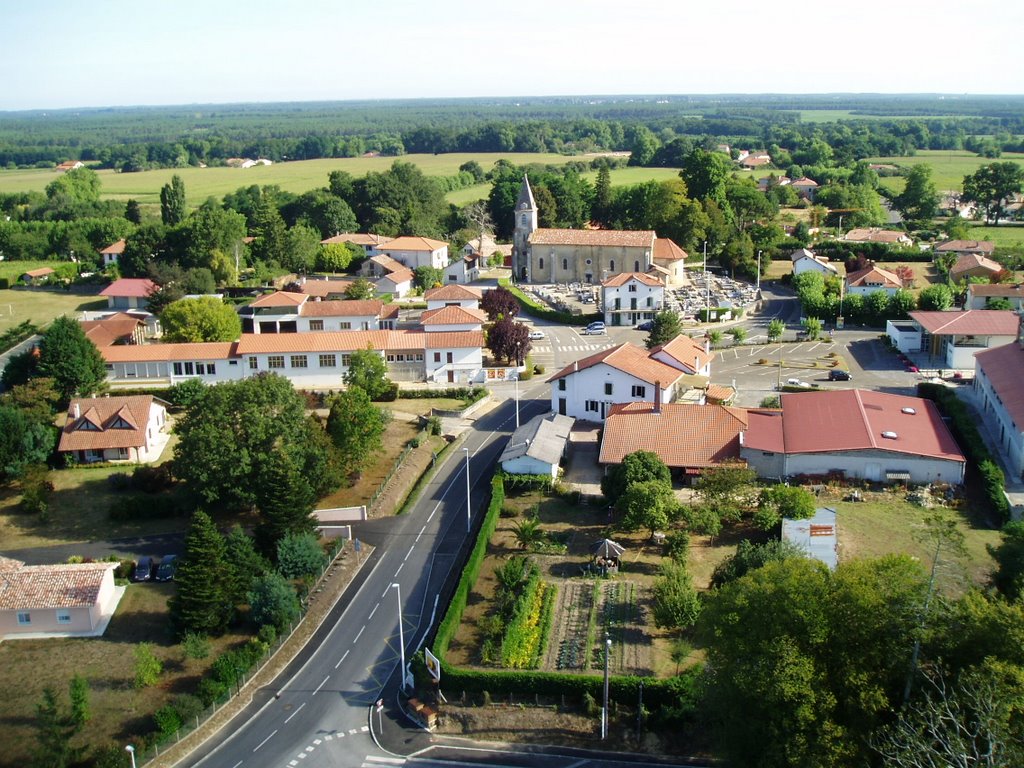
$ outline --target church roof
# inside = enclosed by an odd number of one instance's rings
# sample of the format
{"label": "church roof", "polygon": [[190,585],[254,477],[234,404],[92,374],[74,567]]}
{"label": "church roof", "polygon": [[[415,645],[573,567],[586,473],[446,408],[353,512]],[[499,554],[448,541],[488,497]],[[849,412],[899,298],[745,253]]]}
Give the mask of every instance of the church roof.
{"label": "church roof", "polygon": [[536,206],[532,192],[527,176],[524,174],[522,183],[517,201],[515,206],[517,211],[525,209],[531,210],[535,210]]}
{"label": "church roof", "polygon": [[542,228],[530,233],[529,242],[534,245],[561,245],[592,246],[645,247],[653,250],[656,235],[654,231],[593,230],[556,229]]}

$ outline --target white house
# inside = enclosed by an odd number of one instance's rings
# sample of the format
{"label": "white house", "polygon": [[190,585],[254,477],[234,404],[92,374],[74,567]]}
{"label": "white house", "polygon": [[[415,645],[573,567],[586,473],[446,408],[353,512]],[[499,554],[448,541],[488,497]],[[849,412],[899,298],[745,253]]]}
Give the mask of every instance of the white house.
{"label": "white house", "polygon": [[386,254],[410,269],[414,270],[418,267],[427,266],[442,269],[449,264],[448,243],[418,236],[402,236],[377,246],[378,251]]}
{"label": "white house", "polygon": [[392,330],[397,320],[398,306],[377,300],[335,300],[321,301],[304,294],[288,292],[276,292],[259,298],[239,310],[244,333],[286,333],[345,330]]}
{"label": "white house", "polygon": [[824,277],[839,276],[839,272],[835,265],[831,264],[827,257],[820,256],[805,248],[797,250],[790,254],[792,265],[792,271],[795,276],[810,271],[821,273]]}
{"label": "white house", "polygon": [[690,281],[687,275],[685,265],[689,254],[669,238],[655,238],[652,262],[649,272],[663,281],[669,286],[684,286],[689,285]]}
{"label": "white house", "polygon": [[443,280],[444,284],[455,283],[465,285],[479,279],[481,257],[477,254],[472,253],[463,255],[444,268],[444,275]]}
{"label": "white house", "polygon": [[488,316],[481,310],[452,305],[424,311],[421,317],[421,324],[425,332],[464,331],[480,331]]}
{"label": "white house", "polygon": [[543,475],[557,478],[561,459],[565,456],[569,436],[575,419],[557,414],[541,414],[521,426],[512,434],[499,458],[502,469],[506,472],[517,474]]}
{"label": "white house", "polygon": [[916,311],[909,313],[909,321],[888,322],[887,332],[897,347],[906,352],[926,352],[938,367],[970,371],[975,369],[974,355],[979,351],[1012,343],[1017,336],[1018,316],[1010,310],[954,310],[950,311]]}
{"label": "white house", "polygon": [[624,343],[570,364],[550,378],[552,411],[587,421],[603,422],[614,404],[639,401],[668,403],[675,399],[678,381],[686,375],[681,370],[653,358],[645,351],[630,343]]}
{"label": "white house", "polygon": [[342,233],[331,237],[321,240],[321,245],[337,244],[350,244],[362,248],[366,257],[371,257],[379,254],[381,247],[393,239],[386,236],[369,233]]}
{"label": "white house", "polygon": [[458,306],[469,309],[478,309],[482,294],[481,289],[458,285],[447,285],[427,290],[424,295],[428,310],[433,310],[447,306]]}
{"label": "white house", "polygon": [[170,437],[165,428],[167,420],[166,404],[150,395],[137,395],[125,397],[78,398],[71,401],[57,450],[60,454],[69,455],[81,463],[100,462],[130,462],[143,463],[158,460]]}
{"label": "white house", "polygon": [[1024,383],[1024,333],[1020,333],[1017,342],[978,352],[975,356],[975,370],[974,389],[982,404],[982,415],[996,439],[1009,467],[1011,476],[1017,479],[1024,479]]}
{"label": "white house", "polygon": [[626,325],[631,326],[645,320],[653,319],[654,315],[664,306],[664,296],[665,288],[662,281],[648,274],[637,272],[627,272],[614,275],[601,282],[602,304],[604,311],[604,320],[607,325],[614,326]]}
{"label": "white house", "polygon": [[792,187],[801,197],[805,198],[811,202],[814,202],[817,191],[819,185],[814,180],[807,177],[801,177],[790,182]]}
{"label": "white house", "polygon": [[38,565],[26,565],[21,561],[0,556],[0,639],[11,640],[28,637],[65,636],[89,637],[103,634],[125,590],[115,585],[113,573],[117,563],[93,563]]}
{"label": "white house", "polygon": [[1019,312],[1024,308],[1024,284],[1020,283],[1014,284],[1002,284],[968,283],[964,309],[986,309],[989,300],[1004,299],[1010,304],[1012,309]]}
{"label": "white house", "polygon": [[919,398],[865,390],[825,390],[781,394],[781,410],[748,410],[748,429],[742,434],[740,456],[763,478],[779,479],[798,475],[821,476],[838,475],[875,482],[962,483],[966,460],[933,402]]}
{"label": "white house", "polygon": [[401,269],[390,272],[374,282],[377,294],[390,294],[397,298],[405,297],[412,289],[414,275],[412,269]]}
{"label": "white house", "polygon": [[893,295],[903,287],[901,279],[894,272],[872,265],[863,269],[850,273],[846,276],[845,289],[847,295],[860,295],[865,296],[878,291],[883,291],[888,295]]}
{"label": "white house", "polygon": [[158,288],[157,284],[151,280],[143,278],[122,278],[113,282],[102,290],[99,295],[107,298],[108,308],[114,310],[145,309],[148,305],[149,295]]}
{"label": "white house", "polygon": [[710,344],[706,339],[703,343],[699,343],[686,334],[681,334],[670,341],[654,347],[647,354],[653,359],[673,367],[686,374],[699,376],[710,377],[711,373],[711,363],[716,354],[710,350]]}
{"label": "white house", "polygon": [[99,252],[103,259],[103,264],[104,268],[117,264],[120,256],[125,251],[126,241],[122,238],[103,249]]}

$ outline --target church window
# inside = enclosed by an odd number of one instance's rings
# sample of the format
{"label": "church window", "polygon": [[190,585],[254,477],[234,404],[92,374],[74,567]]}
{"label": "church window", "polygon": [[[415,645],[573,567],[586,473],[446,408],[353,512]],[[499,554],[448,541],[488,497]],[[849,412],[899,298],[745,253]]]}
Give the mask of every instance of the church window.
{"label": "church window", "polygon": [[609,263],[609,271],[614,273],[615,269],[615,262],[613,258]]}
{"label": "church window", "polygon": [[538,262],[538,269],[543,271],[544,267],[544,261],[543,257],[539,257]]}
{"label": "church window", "polygon": [[635,260],[634,265],[634,272],[640,272],[640,262]]}
{"label": "church window", "polygon": [[592,264],[592,260],[588,258],[588,259],[585,260],[585,263],[588,267],[589,266]]}
{"label": "church window", "polygon": [[527,226],[528,218],[526,214],[521,215],[521,225],[523,226]]}
{"label": "church window", "polygon": [[568,261],[565,257],[562,260],[562,270],[567,272],[568,268]]}

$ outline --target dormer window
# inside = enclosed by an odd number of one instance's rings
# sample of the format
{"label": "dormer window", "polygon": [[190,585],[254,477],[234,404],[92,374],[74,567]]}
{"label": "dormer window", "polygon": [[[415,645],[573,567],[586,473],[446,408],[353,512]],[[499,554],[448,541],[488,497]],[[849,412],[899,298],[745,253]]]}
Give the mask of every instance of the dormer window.
{"label": "dormer window", "polygon": [[99,427],[95,424],[88,420],[83,418],[80,421],[76,429],[86,431],[99,431]]}

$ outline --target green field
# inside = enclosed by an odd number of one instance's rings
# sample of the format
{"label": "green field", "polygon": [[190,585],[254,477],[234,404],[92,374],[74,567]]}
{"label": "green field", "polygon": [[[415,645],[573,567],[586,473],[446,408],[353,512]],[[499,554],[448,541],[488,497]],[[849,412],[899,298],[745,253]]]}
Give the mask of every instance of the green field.
{"label": "green field", "polygon": [[[678,179],[679,170],[668,168],[627,167],[610,171],[612,186],[626,186],[654,180],[658,181]],[[484,183],[447,193],[446,198],[450,203],[461,206],[474,201],[486,198],[491,188],[490,183]],[[597,171],[584,173],[582,177],[593,183],[597,180]]]}
{"label": "green field", "polygon": [[[278,185],[285,191],[300,193],[327,185],[330,171],[341,170],[356,176],[387,170],[395,160],[414,163],[426,174],[432,176],[452,176],[458,173],[459,166],[470,160],[476,160],[487,172],[500,159],[506,159],[518,165],[530,163],[563,164],[575,159],[590,159],[550,153],[455,153],[439,155],[407,155],[399,157],[345,158],[288,162],[245,169],[221,167],[164,169],[134,173],[119,173],[112,170],[98,170],[102,185],[102,196],[107,199],[124,200],[131,198],[145,204],[158,204],[160,188],[178,174],[185,183],[188,203],[196,206],[211,196],[218,198],[241,187],[253,185]],[[53,170],[22,170],[0,171],[0,192],[42,191],[56,177]]]}
{"label": "green field", "polygon": [[[913,156],[877,157],[865,159],[869,163],[890,164],[907,167],[919,164],[928,165],[932,170],[932,178],[938,190],[960,190],[964,176],[974,173],[979,167],[995,162],[1006,162],[1010,161],[1024,164],[1024,153],[1004,153],[1002,157],[997,159],[984,158],[972,153],[964,151],[930,150],[920,150]],[[898,177],[883,177],[880,181],[883,186],[897,191],[902,191],[904,180]]]}
{"label": "green field", "polygon": [[[85,295],[60,292],[16,290],[0,290],[0,333],[27,320],[39,326],[45,326],[58,316],[66,314],[75,316],[77,312],[88,310],[101,310],[107,307],[106,299]],[[35,262],[19,262],[26,265]]]}

